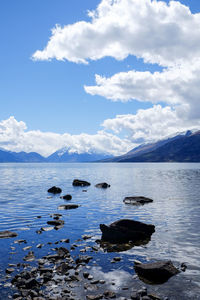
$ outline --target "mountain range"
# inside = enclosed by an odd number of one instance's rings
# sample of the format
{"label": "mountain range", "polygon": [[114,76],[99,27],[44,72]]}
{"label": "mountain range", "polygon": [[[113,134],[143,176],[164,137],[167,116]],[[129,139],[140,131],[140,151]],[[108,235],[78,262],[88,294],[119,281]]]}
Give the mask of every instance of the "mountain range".
{"label": "mountain range", "polygon": [[150,143],[141,145],[133,149],[127,153],[123,155],[109,159],[105,160],[105,162],[200,162],[200,131],[193,132],[188,130],[187,132],[181,133],[169,138],[158,141],[154,143]]}
{"label": "mountain range", "polygon": [[66,147],[59,150],[55,152],[46,158],[35,152],[25,153],[27,152],[16,152],[8,151],[4,149],[0,148],[0,162],[55,162],[59,163],[64,162],[96,162],[94,161],[103,162],[200,162],[200,130],[198,131],[189,131],[177,134],[171,137],[151,143],[143,144],[133,149],[127,153],[123,155],[115,157],[107,154],[101,154],[93,152],[89,153],[88,152],[82,153],[72,152]]}
{"label": "mountain range", "polygon": [[4,162],[32,162],[34,163],[49,162],[91,162],[106,159],[112,155],[93,153],[95,152],[89,153],[80,153],[80,154],[76,152],[72,153],[66,148],[63,148],[57,151],[46,158],[35,152],[25,153],[27,152],[16,152],[8,151],[4,149],[0,148],[0,163]]}

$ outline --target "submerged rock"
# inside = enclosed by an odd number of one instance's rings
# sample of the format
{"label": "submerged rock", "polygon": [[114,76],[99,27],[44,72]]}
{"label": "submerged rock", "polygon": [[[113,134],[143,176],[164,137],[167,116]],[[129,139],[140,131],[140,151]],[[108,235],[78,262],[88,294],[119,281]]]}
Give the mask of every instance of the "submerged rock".
{"label": "submerged rock", "polygon": [[62,192],[62,189],[58,187],[55,186],[51,187],[49,190],[48,188],[48,193],[58,194]]}
{"label": "submerged rock", "polygon": [[88,182],[83,180],[75,179],[74,180],[72,184],[74,186],[81,186],[81,187],[85,186],[89,186],[92,185]]}
{"label": "submerged rock", "polygon": [[67,200],[71,200],[72,198],[73,197],[69,194],[66,194],[66,195],[59,197],[62,199]]}
{"label": "submerged rock", "polygon": [[111,186],[105,182],[101,183],[99,183],[95,185],[95,187],[100,188],[106,189],[107,188]]}
{"label": "submerged rock", "polygon": [[17,235],[17,233],[9,231],[1,231],[0,234],[0,238],[10,238],[18,236]]}
{"label": "submerged rock", "polygon": [[154,284],[160,284],[165,282],[171,277],[179,273],[180,271],[175,267],[173,265],[171,261],[160,261],[152,263],[146,263],[144,264],[137,261],[135,261],[135,263],[134,268],[136,272],[140,279],[146,282]]}
{"label": "submerged rock", "polygon": [[114,222],[108,226],[104,224],[100,224],[100,228],[102,232],[102,240],[117,243],[121,243],[131,241],[135,242],[139,241],[144,240],[151,237],[152,234],[155,230],[155,226],[150,224],[146,224],[141,222],[127,219],[121,219],[121,220]]}
{"label": "submerged rock", "polygon": [[75,209],[79,207],[79,205],[75,204],[69,204],[67,205],[61,205],[57,208],[60,210],[64,210]]}
{"label": "submerged rock", "polygon": [[132,196],[130,197],[125,197],[123,201],[125,204],[138,205],[144,205],[144,204],[153,202],[153,200],[149,198],[141,196]]}

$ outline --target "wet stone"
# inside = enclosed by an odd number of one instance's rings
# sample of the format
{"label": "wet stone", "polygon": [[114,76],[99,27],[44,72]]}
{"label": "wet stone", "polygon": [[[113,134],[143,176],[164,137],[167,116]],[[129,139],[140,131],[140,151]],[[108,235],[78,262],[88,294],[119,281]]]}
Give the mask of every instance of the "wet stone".
{"label": "wet stone", "polygon": [[16,270],[13,268],[7,268],[6,271],[7,274],[10,274]]}
{"label": "wet stone", "polygon": [[79,207],[79,205],[75,204],[70,204],[66,205],[62,205],[58,206],[58,209],[61,210],[66,210],[75,209]]}
{"label": "wet stone", "polygon": [[14,243],[17,244],[25,243],[26,245],[27,241],[25,240],[21,239],[19,240],[15,240]]}
{"label": "wet stone", "polygon": [[100,188],[101,188],[105,189],[110,187],[110,185],[105,182],[101,183],[99,183],[95,185],[95,187]]}
{"label": "wet stone", "polygon": [[31,251],[22,259],[25,261],[31,261],[35,260],[35,257],[33,252]]}
{"label": "wet stone", "polygon": [[32,246],[28,246],[23,248],[24,251],[29,250],[33,247]]}
{"label": "wet stone", "polygon": [[72,184],[74,186],[79,186],[83,187],[85,186],[89,186],[92,185],[88,182],[83,180],[75,179],[74,180]]}
{"label": "wet stone", "polygon": [[147,203],[151,203],[154,201],[151,199],[146,197],[140,196],[134,196],[130,197],[125,197],[123,201],[125,204],[138,205],[143,205]]}
{"label": "wet stone", "polygon": [[91,235],[82,235],[82,238],[85,240],[89,239],[93,236]]}
{"label": "wet stone", "polygon": [[58,194],[62,192],[62,189],[58,187],[55,186],[51,187],[49,190],[48,188],[48,193]]}
{"label": "wet stone", "polygon": [[105,291],[104,294],[104,296],[106,299],[111,298],[116,298],[116,296],[115,292],[111,291]]}
{"label": "wet stone", "polygon": [[10,231],[0,231],[0,238],[9,238],[16,237],[18,234],[14,232]]}
{"label": "wet stone", "polygon": [[42,227],[41,230],[44,231],[50,231],[54,229],[54,227]]}
{"label": "wet stone", "polygon": [[73,197],[69,194],[66,194],[66,195],[59,197],[62,199],[67,200],[71,200],[72,198]]}
{"label": "wet stone", "polygon": [[103,298],[103,295],[101,294],[97,295],[87,295],[86,298],[88,300],[98,300]]}
{"label": "wet stone", "polygon": [[85,256],[79,255],[79,257],[80,258],[76,259],[76,264],[83,263],[87,263],[94,257],[90,256]]}
{"label": "wet stone", "polygon": [[36,245],[36,248],[41,248],[45,245],[43,244],[40,244]]}
{"label": "wet stone", "polygon": [[69,243],[71,241],[68,239],[63,239],[61,240],[60,241],[60,242],[65,243]]}
{"label": "wet stone", "polygon": [[47,221],[48,226],[49,225],[52,225],[57,226],[65,224],[64,223],[64,221],[62,220],[49,220],[51,221]]}

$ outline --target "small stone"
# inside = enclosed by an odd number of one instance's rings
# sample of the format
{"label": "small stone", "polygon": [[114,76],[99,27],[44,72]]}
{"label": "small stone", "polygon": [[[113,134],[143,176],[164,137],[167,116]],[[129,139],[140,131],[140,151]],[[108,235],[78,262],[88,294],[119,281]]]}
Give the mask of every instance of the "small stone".
{"label": "small stone", "polygon": [[41,230],[44,231],[50,231],[54,229],[54,227],[42,227]]}
{"label": "small stone", "polygon": [[57,194],[62,192],[62,189],[58,187],[54,186],[52,187],[49,189],[48,188],[48,193],[50,193]]}
{"label": "small stone", "polygon": [[22,259],[25,261],[31,261],[35,260],[35,257],[33,252],[31,251]]}
{"label": "small stone", "polygon": [[103,295],[101,294],[97,295],[87,295],[86,298],[88,300],[98,300],[103,298]]}
{"label": "small stone", "polygon": [[24,251],[29,250],[33,247],[32,246],[28,246],[23,248]]}
{"label": "small stone", "polygon": [[104,297],[107,298],[116,298],[116,296],[115,292],[111,291],[105,291],[104,293]]}
{"label": "small stone", "polygon": [[187,268],[187,265],[185,263],[181,263],[181,271],[185,272]]}
{"label": "small stone", "polygon": [[69,194],[62,196],[59,198],[66,200],[71,200],[72,198],[73,197]]}
{"label": "small stone", "polygon": [[24,240],[20,239],[22,240],[15,240],[14,242],[15,244],[28,243],[26,242],[28,241]]}
{"label": "small stone", "polygon": [[98,284],[99,282],[99,280],[93,280],[89,283],[94,284]]}
{"label": "small stone", "polygon": [[71,242],[70,241],[69,239],[63,239],[61,240],[60,241],[60,242],[67,243]]}
{"label": "small stone", "polygon": [[45,245],[43,244],[39,244],[35,247],[37,248],[41,248]]}
{"label": "small stone", "polygon": [[62,220],[49,220],[51,221],[47,221],[48,226],[49,225],[52,225],[57,226],[65,224],[64,223],[64,221]]}
{"label": "small stone", "polygon": [[10,274],[16,270],[13,268],[7,268],[6,271],[7,274]]}
{"label": "small stone", "polygon": [[10,231],[0,231],[0,238],[9,238],[16,237],[18,234],[14,232]]}
{"label": "small stone", "polygon": [[101,284],[105,284],[105,280],[99,280],[100,285]]}
{"label": "small stone", "polygon": [[62,205],[58,206],[59,211],[60,210],[64,210],[75,209],[79,207],[79,205],[75,204],[70,204],[66,205]]}
{"label": "small stone", "polygon": [[84,278],[88,278],[89,274],[88,272],[83,272],[83,276]]}
{"label": "small stone", "polygon": [[25,283],[26,288],[28,289],[32,289],[34,287],[39,286],[39,283],[36,279],[32,278],[30,279],[28,279]]}
{"label": "small stone", "polygon": [[82,238],[85,240],[89,239],[93,236],[91,235],[82,235]]}
{"label": "small stone", "polygon": [[105,189],[110,187],[110,185],[105,182],[97,184],[96,183],[95,187],[100,188],[101,188]]}
{"label": "small stone", "polygon": [[92,185],[88,182],[83,180],[75,179],[74,180],[72,184],[74,186],[81,186],[81,187],[85,186],[89,186]]}

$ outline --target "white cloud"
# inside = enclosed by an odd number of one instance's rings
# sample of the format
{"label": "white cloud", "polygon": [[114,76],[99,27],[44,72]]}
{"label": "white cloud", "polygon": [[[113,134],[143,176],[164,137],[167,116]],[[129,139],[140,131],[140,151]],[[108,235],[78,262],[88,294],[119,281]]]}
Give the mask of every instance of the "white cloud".
{"label": "white cloud", "polygon": [[171,1],[168,5],[164,1],[138,0],[102,0],[94,12],[89,12],[90,22],[83,21],[61,27],[57,25],[52,30],[52,34],[44,50],[37,50],[33,55],[33,59],[38,60],[49,60],[53,58],[60,60],[67,60],[78,63],[87,63],[89,59],[94,60],[100,59],[106,56],[110,56],[121,61],[129,55],[133,55],[144,59],[146,62],[157,63],[163,66],[170,66],[186,60],[188,61],[194,58],[200,56],[200,14],[192,14],[189,8],[176,1]]}
{"label": "white cloud", "polygon": [[135,115],[131,114],[125,115],[118,115],[114,118],[105,120],[102,125],[106,130],[110,130],[118,134],[123,131],[129,132],[129,139],[135,143],[150,142],[159,140],[171,135],[191,129],[200,129],[200,119],[191,121],[184,118],[184,114],[180,114],[168,106],[163,108],[159,105],[155,105],[151,108],[147,109],[140,109]]}
{"label": "white cloud", "polygon": [[[148,101],[155,103],[164,102],[176,107],[177,111],[184,108],[187,114],[189,119],[195,118],[199,118],[200,114],[199,96],[200,76],[200,60],[197,59],[190,62],[186,62],[178,67],[177,66],[166,69],[161,72],[137,72],[135,71],[123,72],[116,74],[109,78],[107,78],[96,75],[96,86],[85,86],[86,92],[92,95],[100,95],[114,101],[119,100],[125,102],[134,99],[145,102]],[[181,104],[182,108],[179,107]]]}
{"label": "white cloud", "polygon": [[33,131],[28,131],[25,123],[21,121],[19,123],[13,116],[8,119],[0,122],[0,147],[8,150],[17,152],[21,151],[30,152],[37,152],[45,156],[49,155],[61,148],[65,147],[69,147],[71,152],[76,152],[81,153],[86,152],[109,153],[115,155],[123,154],[125,152],[129,150],[133,147],[133,144],[129,141],[125,139],[121,139],[115,135],[101,131],[100,131],[93,135],[85,134],[83,133],[79,135],[71,135],[68,133],[62,134],[58,134],[49,132]]}

